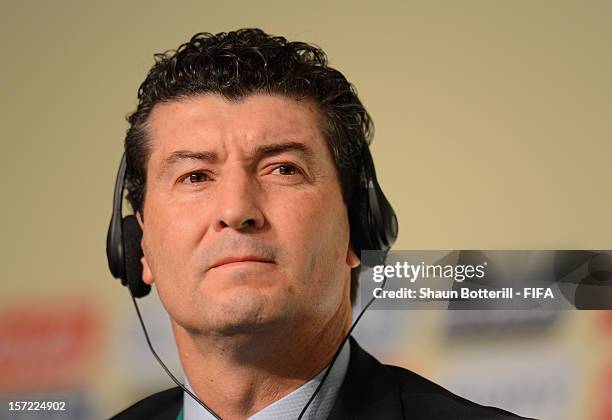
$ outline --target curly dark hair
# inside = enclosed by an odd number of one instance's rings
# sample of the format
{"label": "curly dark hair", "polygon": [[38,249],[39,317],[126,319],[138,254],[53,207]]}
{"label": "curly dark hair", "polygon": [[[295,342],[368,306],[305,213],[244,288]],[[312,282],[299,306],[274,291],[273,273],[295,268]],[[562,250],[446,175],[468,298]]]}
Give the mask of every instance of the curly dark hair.
{"label": "curly dark hair", "polygon": [[[127,117],[130,126],[125,137],[125,148],[127,164],[126,185],[128,192],[127,197],[134,211],[142,213],[146,192],[146,166],[150,152],[150,143],[147,133],[146,124],[150,114],[156,104],[211,93],[235,101],[255,93],[278,94],[297,99],[311,99],[317,104],[322,118],[322,132],[332,154],[339,178],[345,203],[349,209],[353,194],[359,183],[363,172],[362,151],[369,146],[373,133],[373,122],[358,97],[354,86],[338,71],[328,66],[326,54],[318,47],[302,42],[289,42],[283,37],[269,35],[259,29],[241,29],[236,31],[216,34],[198,33],[177,49],[154,55],[155,63],[139,88],[137,110]],[[351,271],[351,302],[355,302],[360,266]]]}

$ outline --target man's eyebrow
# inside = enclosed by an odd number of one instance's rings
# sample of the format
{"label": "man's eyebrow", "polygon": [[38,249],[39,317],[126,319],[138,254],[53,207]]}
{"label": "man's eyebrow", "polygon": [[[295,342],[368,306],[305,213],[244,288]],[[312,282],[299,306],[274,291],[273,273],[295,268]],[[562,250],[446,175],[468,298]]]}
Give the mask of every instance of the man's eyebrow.
{"label": "man's eyebrow", "polygon": [[161,177],[174,165],[182,161],[198,161],[213,162],[217,160],[217,153],[210,151],[200,151],[178,150],[169,155],[162,163],[161,168],[159,175]]}
{"label": "man's eyebrow", "polygon": [[[287,152],[295,151],[302,155],[308,164],[312,164],[314,157],[314,153],[310,147],[303,143],[291,141],[289,142],[276,143],[259,146],[255,148],[254,155],[257,160],[267,156],[272,156]],[[164,176],[167,171],[174,165],[182,161],[193,161],[214,162],[218,159],[218,155],[214,152],[210,151],[199,151],[179,150],[172,153],[162,162],[161,169],[159,173],[160,178]]]}
{"label": "man's eyebrow", "polygon": [[271,156],[281,154],[281,153],[295,151],[302,155],[309,165],[311,164],[314,158],[314,153],[310,147],[303,143],[291,141],[289,142],[277,143],[264,145],[260,146],[255,149],[255,156],[259,159],[266,156]]}

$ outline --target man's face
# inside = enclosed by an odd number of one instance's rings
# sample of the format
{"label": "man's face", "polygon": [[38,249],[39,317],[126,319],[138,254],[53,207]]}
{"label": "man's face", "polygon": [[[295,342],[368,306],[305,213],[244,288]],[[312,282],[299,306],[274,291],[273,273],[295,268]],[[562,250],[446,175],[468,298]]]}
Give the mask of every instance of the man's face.
{"label": "man's face", "polygon": [[283,96],[256,94],[237,102],[229,102],[217,95],[204,95],[157,105],[150,115],[148,128],[151,144],[143,218],[143,281],[155,284],[164,306],[176,323],[189,331],[211,334],[231,334],[313,323],[323,324],[349,305],[350,269],[359,263],[349,245],[349,229],[347,213],[333,161],[320,129],[320,116],[314,104],[306,100],[298,101]]}

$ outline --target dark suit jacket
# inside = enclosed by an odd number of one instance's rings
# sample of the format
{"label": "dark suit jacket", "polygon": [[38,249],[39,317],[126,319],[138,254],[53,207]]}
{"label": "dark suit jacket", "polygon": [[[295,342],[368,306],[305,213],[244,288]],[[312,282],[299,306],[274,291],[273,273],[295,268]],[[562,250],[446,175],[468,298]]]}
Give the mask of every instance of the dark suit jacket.
{"label": "dark suit jacket", "polygon": [[[521,417],[500,409],[482,406],[457,396],[428,380],[408,370],[396,366],[383,365],[360,347],[351,336],[351,354],[347,374],[329,418],[331,420],[361,420],[382,419],[429,420],[444,419],[463,420],[516,419]],[[160,392],[142,400],[112,418],[119,420],[175,420],[183,404],[183,390],[177,387]]]}

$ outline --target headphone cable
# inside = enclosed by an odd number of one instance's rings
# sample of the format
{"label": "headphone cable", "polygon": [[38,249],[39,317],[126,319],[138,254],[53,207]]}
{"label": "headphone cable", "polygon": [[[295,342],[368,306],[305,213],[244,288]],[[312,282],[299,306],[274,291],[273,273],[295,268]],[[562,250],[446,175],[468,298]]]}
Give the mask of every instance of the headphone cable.
{"label": "headphone cable", "polygon": [[[377,298],[373,296],[360,312],[342,341],[341,344],[330,362],[326,371],[319,384],[311,396],[306,404],[303,408],[297,420],[302,420],[302,418],[306,412],[309,406],[315,398],[318,393],[321,389],[331,370],[337,358],[349,337],[359,321],[361,319],[365,312]],[[381,284],[381,289],[384,289],[387,279],[385,274],[383,273],[384,278]]]}
{"label": "headphone cable", "polygon": [[219,416],[193,393],[189,390],[181,383],[176,378],[170,371],[162,361],[155,351],[152,345],[137,303],[135,298],[131,292],[130,288],[130,293],[133,302],[149,348],[158,362],[173,381],[197,402],[207,411],[218,420],[222,420],[220,416]]}

